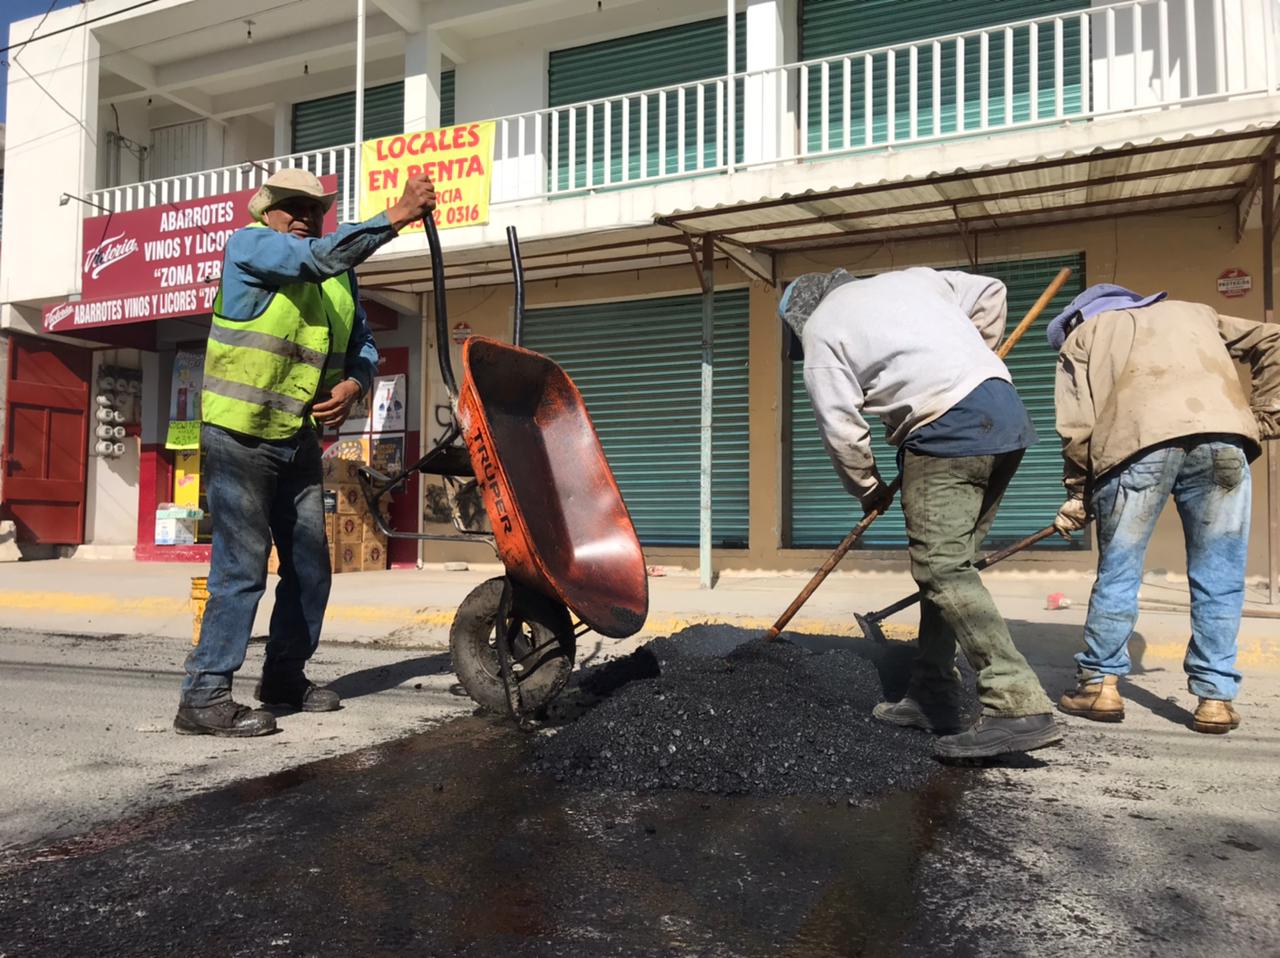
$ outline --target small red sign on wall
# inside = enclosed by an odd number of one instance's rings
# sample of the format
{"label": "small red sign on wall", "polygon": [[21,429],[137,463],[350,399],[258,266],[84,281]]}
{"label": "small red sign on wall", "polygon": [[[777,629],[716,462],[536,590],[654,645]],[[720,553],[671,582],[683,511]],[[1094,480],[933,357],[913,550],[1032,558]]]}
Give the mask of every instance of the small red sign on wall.
{"label": "small red sign on wall", "polygon": [[1252,289],[1252,278],[1249,273],[1239,268],[1230,268],[1223,271],[1217,279],[1217,288],[1220,294],[1227,298],[1239,298],[1244,296]]}
{"label": "small red sign on wall", "polygon": [[468,337],[472,335],[472,327],[468,324],[464,322],[460,322],[453,327],[451,335],[452,341],[456,344],[462,344]]}

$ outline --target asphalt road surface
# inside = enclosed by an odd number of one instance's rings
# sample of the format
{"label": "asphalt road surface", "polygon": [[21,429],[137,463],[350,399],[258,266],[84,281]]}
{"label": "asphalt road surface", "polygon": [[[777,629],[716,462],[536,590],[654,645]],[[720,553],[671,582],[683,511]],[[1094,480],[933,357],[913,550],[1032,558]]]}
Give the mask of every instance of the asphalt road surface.
{"label": "asphalt road surface", "polygon": [[[1240,705],[1245,725],[1222,739],[1187,730],[1189,699],[1177,668],[1148,668],[1124,688],[1130,714],[1122,726],[1098,726],[1070,718],[1065,745],[989,769],[942,769],[914,788],[852,803],[832,796],[722,796],[669,791],[645,795],[570,787],[529,768],[537,743],[499,719],[477,716],[453,693],[446,655],[422,649],[324,647],[312,673],[347,692],[344,711],[325,716],[284,715],[282,734],[254,742],[180,738],[168,731],[181,655],[168,643],[137,637],[93,638],[0,634],[0,716],[10,740],[0,760],[0,952],[1,956],[158,955],[671,955],[724,956],[1061,955],[1260,956],[1280,954],[1276,890],[1280,885],[1280,674],[1250,675]],[[1068,683],[1070,658],[1040,656],[1032,658],[1051,691]]]}

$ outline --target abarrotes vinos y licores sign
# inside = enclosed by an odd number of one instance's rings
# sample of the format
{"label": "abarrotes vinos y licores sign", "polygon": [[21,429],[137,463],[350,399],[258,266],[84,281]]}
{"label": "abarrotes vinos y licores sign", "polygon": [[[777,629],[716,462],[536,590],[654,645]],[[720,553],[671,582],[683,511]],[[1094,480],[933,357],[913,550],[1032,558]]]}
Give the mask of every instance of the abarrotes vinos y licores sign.
{"label": "abarrotes vinos y licores sign", "polygon": [[[48,306],[43,309],[43,330],[73,335],[77,330],[212,313],[226,244],[232,233],[250,222],[246,206],[256,190],[246,190],[196,200],[160,203],[136,210],[86,218],[83,223],[83,256],[81,262],[81,298]],[[325,224],[326,233],[336,227],[336,216],[331,209]],[[336,177],[322,177],[326,189],[336,189]]]}

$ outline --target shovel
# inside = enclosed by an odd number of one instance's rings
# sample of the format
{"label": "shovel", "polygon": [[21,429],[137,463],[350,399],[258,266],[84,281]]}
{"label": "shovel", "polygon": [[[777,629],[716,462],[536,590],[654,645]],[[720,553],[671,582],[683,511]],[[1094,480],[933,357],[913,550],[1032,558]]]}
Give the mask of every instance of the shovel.
{"label": "shovel", "polygon": [[[882,620],[919,602],[923,594],[918,591],[878,611],[854,616],[864,636],[882,644],[887,641],[880,624]],[[1023,539],[1000,550],[987,554],[974,562],[973,569],[981,571],[1036,544],[1057,532],[1055,526],[1051,525]]]}
{"label": "shovel", "polygon": [[[884,510],[873,510],[866,515],[844,539],[823,564],[810,581],[765,635],[765,641],[775,641],[790,621],[857,541],[868,527],[882,514]],[[1063,267],[1043,292],[1024,317],[996,351],[999,358],[1004,359],[1047,305],[1057,294],[1071,274],[1070,268]],[[901,476],[894,479],[888,488],[889,497],[885,502],[890,502],[901,486]]]}

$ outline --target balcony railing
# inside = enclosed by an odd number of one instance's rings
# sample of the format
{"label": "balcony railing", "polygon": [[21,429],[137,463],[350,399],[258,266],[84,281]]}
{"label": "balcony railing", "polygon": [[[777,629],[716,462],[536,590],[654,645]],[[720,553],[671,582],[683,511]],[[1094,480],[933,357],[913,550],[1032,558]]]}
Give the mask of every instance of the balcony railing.
{"label": "balcony railing", "polygon": [[[1277,90],[1276,28],[1269,0],[1133,0],[783,66],[700,81],[497,118],[492,202],[496,204],[602,191],[764,165],[984,135],[1026,128],[1268,93]],[[357,215],[350,172],[353,144],[98,191],[91,198],[108,209],[123,210],[253,187],[280,167],[293,166],[339,177],[341,218]]]}
{"label": "balcony railing", "polygon": [[343,145],[153,180],[105,188],[92,192],[89,198],[100,206],[118,212],[203,198],[231,192],[257,188],[272,174],[283,168],[300,168],[309,170],[319,176],[334,175],[337,179],[339,221],[356,217],[353,186],[351,179],[354,145]]}

